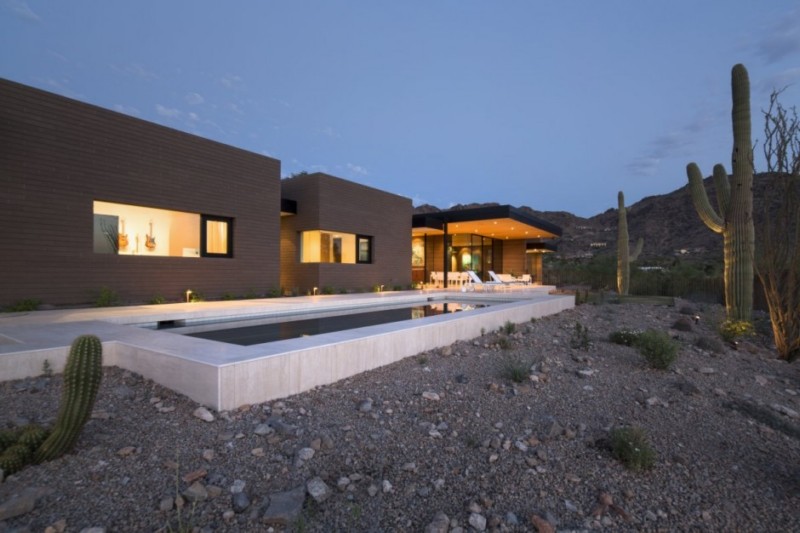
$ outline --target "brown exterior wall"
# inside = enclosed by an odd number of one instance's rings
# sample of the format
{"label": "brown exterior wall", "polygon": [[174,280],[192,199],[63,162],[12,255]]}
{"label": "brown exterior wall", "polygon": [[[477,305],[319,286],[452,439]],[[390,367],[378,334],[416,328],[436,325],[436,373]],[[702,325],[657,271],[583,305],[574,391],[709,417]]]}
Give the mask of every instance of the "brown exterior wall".
{"label": "brown exterior wall", "polygon": [[526,256],[526,241],[522,240],[509,240],[503,242],[502,272],[496,273],[512,273],[518,276],[527,273]]}
{"label": "brown exterior wall", "polygon": [[[321,291],[325,286],[337,290],[368,290],[381,284],[388,290],[396,286],[408,287],[411,282],[411,231],[412,205],[410,199],[320,173],[314,173],[282,180],[282,196],[297,202],[297,215],[282,217],[281,236],[281,285],[284,290],[305,294],[317,286]],[[299,234],[307,230],[323,230],[373,236],[372,264],[299,263]]]}
{"label": "brown exterior wall", "polygon": [[[102,286],[117,292],[123,302],[143,302],[159,295],[175,301],[189,288],[210,298],[253,291],[263,293],[279,286],[278,242],[280,227],[280,165],[279,161],[18,84],[0,79],[0,274],[0,305],[32,297],[49,304],[79,304],[93,302]],[[129,256],[93,253],[93,199],[234,218],[233,259]]]}

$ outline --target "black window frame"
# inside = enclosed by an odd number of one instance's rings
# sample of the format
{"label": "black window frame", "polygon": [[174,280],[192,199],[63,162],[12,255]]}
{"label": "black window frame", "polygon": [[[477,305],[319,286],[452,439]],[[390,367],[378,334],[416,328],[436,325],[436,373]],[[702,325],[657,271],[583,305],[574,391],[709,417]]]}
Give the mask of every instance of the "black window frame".
{"label": "black window frame", "polygon": [[[372,264],[374,256],[374,237],[366,235],[356,234],[356,264]],[[368,243],[368,257],[365,261],[361,259],[361,253],[360,245],[362,240],[366,240]]]}
{"label": "black window frame", "polygon": [[[233,258],[233,245],[234,247],[233,232],[234,218],[221,216],[200,214],[201,221],[200,228],[200,256],[211,258]],[[222,222],[227,224],[227,253],[212,253],[207,251],[207,222]]]}

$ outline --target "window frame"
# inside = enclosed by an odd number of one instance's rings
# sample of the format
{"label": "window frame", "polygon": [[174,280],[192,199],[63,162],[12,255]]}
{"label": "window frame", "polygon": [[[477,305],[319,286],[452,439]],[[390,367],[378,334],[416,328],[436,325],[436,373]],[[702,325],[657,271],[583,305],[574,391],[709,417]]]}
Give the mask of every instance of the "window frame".
{"label": "window frame", "polygon": [[[234,220],[232,217],[228,217],[212,215],[200,214],[200,257],[217,258],[233,258],[234,234],[233,230]],[[227,251],[224,253],[215,253],[207,251],[207,222],[218,222],[225,223],[227,228]]]}
{"label": "window frame", "polygon": [[[356,234],[356,264],[372,264],[374,256],[374,239],[372,236],[360,234]],[[361,250],[360,246],[362,240],[366,240],[368,244],[367,253],[368,257],[364,260],[361,259]]]}

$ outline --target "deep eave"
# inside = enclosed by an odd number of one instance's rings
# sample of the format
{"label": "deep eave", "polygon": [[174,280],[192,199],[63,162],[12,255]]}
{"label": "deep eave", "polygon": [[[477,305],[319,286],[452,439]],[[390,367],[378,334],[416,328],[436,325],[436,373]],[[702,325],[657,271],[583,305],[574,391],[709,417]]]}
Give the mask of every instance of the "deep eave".
{"label": "deep eave", "polygon": [[559,226],[533,216],[509,205],[485,207],[424,213],[413,215],[412,220],[412,235],[434,235],[444,233],[446,224],[448,234],[466,233],[507,240],[512,239],[553,239],[561,236],[562,230]]}

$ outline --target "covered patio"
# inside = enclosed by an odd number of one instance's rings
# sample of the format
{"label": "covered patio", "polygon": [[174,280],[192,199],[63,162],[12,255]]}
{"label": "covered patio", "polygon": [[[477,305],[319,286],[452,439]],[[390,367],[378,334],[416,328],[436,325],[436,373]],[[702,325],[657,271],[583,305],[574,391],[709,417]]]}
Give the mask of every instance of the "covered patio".
{"label": "covered patio", "polygon": [[460,288],[468,283],[467,271],[472,270],[484,281],[491,281],[489,271],[521,279],[523,275],[529,276],[531,284],[542,284],[542,254],[556,250],[552,242],[561,236],[562,230],[556,225],[533,216],[523,210],[507,205],[476,208],[448,210],[414,214],[412,220],[412,281],[415,285],[434,288]]}

